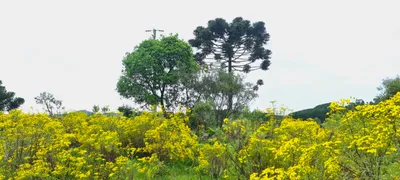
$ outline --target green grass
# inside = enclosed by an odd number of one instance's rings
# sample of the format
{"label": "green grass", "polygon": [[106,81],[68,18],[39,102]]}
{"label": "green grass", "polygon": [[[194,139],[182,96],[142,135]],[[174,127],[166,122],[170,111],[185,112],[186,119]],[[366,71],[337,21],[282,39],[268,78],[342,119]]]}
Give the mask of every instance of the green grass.
{"label": "green grass", "polygon": [[[179,163],[171,163],[169,164],[165,164],[164,168],[156,175],[157,176],[151,179],[153,180],[212,180],[212,178],[206,175],[201,175],[193,166]],[[148,180],[143,174],[136,174],[133,178],[133,179]]]}
{"label": "green grass", "polygon": [[156,179],[161,180],[206,180],[210,179],[209,177],[202,175],[197,171],[193,167],[182,164],[170,164],[166,165],[165,175]]}

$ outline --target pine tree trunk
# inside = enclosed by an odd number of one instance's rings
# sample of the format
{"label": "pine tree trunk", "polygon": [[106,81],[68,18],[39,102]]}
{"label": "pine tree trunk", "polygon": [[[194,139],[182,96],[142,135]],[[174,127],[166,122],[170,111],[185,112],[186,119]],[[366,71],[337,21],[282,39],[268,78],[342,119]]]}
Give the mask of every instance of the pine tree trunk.
{"label": "pine tree trunk", "polygon": [[[231,112],[233,107],[233,95],[231,90],[228,95],[228,105],[227,114],[226,114],[228,117]],[[233,58],[229,57],[228,66],[228,73],[231,74],[232,72],[232,59]]]}

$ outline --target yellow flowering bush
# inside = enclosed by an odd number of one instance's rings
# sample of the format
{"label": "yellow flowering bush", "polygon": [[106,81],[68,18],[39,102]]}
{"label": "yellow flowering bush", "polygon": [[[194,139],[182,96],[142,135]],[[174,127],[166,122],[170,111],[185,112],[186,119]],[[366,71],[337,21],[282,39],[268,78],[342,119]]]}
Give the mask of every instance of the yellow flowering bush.
{"label": "yellow flowering bush", "polygon": [[400,107],[400,92],[393,98],[375,105],[367,105],[357,106],[353,111],[346,108],[350,101],[344,100],[332,103],[330,107],[330,116],[321,127],[313,121],[305,121],[285,118],[280,125],[274,127],[266,123],[260,126],[250,139],[248,144],[239,154],[242,163],[248,164],[252,173],[249,179],[365,179],[398,179],[400,175],[400,167],[398,162],[400,139],[399,135]]}
{"label": "yellow flowering bush", "polygon": [[263,170],[261,174],[259,176],[257,173],[253,173],[250,177],[250,180],[272,180],[270,179],[277,180],[283,180],[288,178],[286,174],[285,175],[285,171],[281,168],[270,167]]}
{"label": "yellow flowering bush", "polygon": [[249,122],[244,120],[240,120],[230,121],[226,119],[225,122],[227,122],[223,125],[223,129],[226,140],[230,141],[235,148],[236,150],[241,149],[242,149],[244,145],[248,139],[251,133],[250,124]]}
{"label": "yellow flowering bush", "polygon": [[154,179],[157,175],[161,175],[161,174],[165,168],[165,166],[163,162],[159,160],[156,154],[153,154],[151,157],[147,157],[139,158],[137,162],[133,164],[133,167],[137,169],[138,174],[148,179]]}
{"label": "yellow flowering bush", "polygon": [[198,170],[203,172],[204,173],[208,173],[211,177],[216,178],[217,178],[221,177],[228,168],[228,159],[229,161],[228,153],[228,149],[226,144],[223,144],[218,141],[215,141],[212,145],[208,144],[205,144],[201,149],[199,157],[198,156],[199,165],[197,168]]}
{"label": "yellow flowering bush", "polygon": [[198,144],[197,140],[197,136],[192,134],[189,127],[184,123],[188,121],[187,117],[183,118],[178,115],[174,115],[169,119],[164,121],[157,127],[146,132],[144,140],[145,142],[145,146],[144,150],[147,152],[154,153],[157,155],[160,160],[165,161],[190,160],[194,161],[197,146]]}
{"label": "yellow flowering bush", "polygon": [[[397,95],[388,100],[375,105],[369,105],[357,106],[355,110],[346,112],[343,116],[329,118],[327,124],[327,128],[331,128],[334,134],[332,138],[339,143],[340,156],[338,158],[341,167],[347,171],[349,177],[356,177],[365,178],[374,177],[379,179],[383,177],[390,178],[399,178],[398,174],[389,170],[397,161],[395,157],[399,155],[400,136],[399,132],[400,114],[400,92]],[[341,105],[342,110],[345,107]]]}
{"label": "yellow flowering bush", "polygon": [[[259,178],[263,179],[267,177],[273,177],[279,179],[285,177],[292,179],[314,178],[321,177],[329,177],[330,173],[323,173],[325,169],[324,163],[328,159],[335,156],[333,144],[329,139],[330,131],[320,127],[316,122],[297,120],[290,118],[284,118],[279,126],[275,126],[273,122],[263,124],[249,140],[248,145],[239,152],[241,163],[245,164],[248,169],[249,173],[254,173],[250,176],[255,179]],[[257,173],[260,173],[258,177]]]}
{"label": "yellow flowering bush", "polygon": [[123,118],[123,120],[119,122],[118,127],[121,131],[119,134],[120,140],[122,144],[123,147],[145,148],[145,140],[144,142],[146,132],[151,129],[154,129],[160,125],[166,119],[161,117],[161,114],[157,113],[144,112],[141,116],[136,116],[132,119],[127,119]]}
{"label": "yellow flowering bush", "polygon": [[[113,117],[97,114],[90,116],[80,113],[70,113],[63,117],[51,118],[44,114],[26,114],[19,111],[13,111],[8,114],[0,113],[0,154],[2,158],[0,162],[0,173],[2,178],[29,179],[45,179],[49,178],[64,179],[102,179],[128,177],[133,174],[140,174],[137,167],[167,160],[194,160],[197,146],[197,139],[186,125],[187,118],[177,115],[168,119],[164,118],[158,113],[146,113],[131,119],[117,116]],[[146,171],[148,175],[153,174]]]}
{"label": "yellow flowering bush", "polygon": [[[206,176],[205,179],[252,179],[256,180],[267,179],[400,179],[400,128],[400,93],[390,99],[376,104],[369,104],[348,108],[349,99],[331,103],[329,116],[323,124],[319,124],[311,119],[305,120],[294,119],[283,115],[285,108],[267,108],[267,118],[256,123],[241,119],[224,119],[222,129],[212,129],[212,136],[201,143],[188,126],[188,116],[181,113],[172,114],[166,119],[160,112],[145,112],[141,115],[130,118],[119,116],[108,116],[101,114],[87,115],[83,113],[69,113],[62,117],[51,118],[44,114],[29,114],[18,111],[12,111],[8,114],[0,113],[0,179],[156,179],[160,178],[171,179],[163,176],[170,173],[172,177],[176,176],[171,169],[183,167],[183,172],[195,172],[189,176]],[[183,179],[192,178],[187,175]]]}

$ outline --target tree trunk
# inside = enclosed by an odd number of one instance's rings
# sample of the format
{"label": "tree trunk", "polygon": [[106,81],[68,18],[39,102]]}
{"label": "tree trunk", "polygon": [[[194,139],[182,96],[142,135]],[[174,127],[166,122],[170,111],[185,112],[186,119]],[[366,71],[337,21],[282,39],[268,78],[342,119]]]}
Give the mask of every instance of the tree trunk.
{"label": "tree trunk", "polygon": [[165,118],[168,118],[168,115],[165,108],[163,104],[162,103],[162,108],[161,106],[163,114]]}
{"label": "tree trunk", "polygon": [[161,90],[161,94],[160,101],[162,111],[165,118],[169,118],[168,117],[165,107],[164,98],[165,86],[164,84]]}
{"label": "tree trunk", "polygon": [[[228,107],[226,115],[227,116],[231,113],[233,105],[233,96],[232,91],[229,91],[228,98]],[[233,58],[229,57],[228,64],[228,73],[231,74],[232,72],[232,59]]]}

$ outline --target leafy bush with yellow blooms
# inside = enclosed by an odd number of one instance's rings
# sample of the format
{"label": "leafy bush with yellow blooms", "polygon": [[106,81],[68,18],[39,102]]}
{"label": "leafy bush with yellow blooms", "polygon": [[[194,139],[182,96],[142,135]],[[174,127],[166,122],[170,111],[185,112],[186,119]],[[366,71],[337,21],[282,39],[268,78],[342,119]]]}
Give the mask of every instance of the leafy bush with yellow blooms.
{"label": "leafy bush with yellow blooms", "polygon": [[188,120],[182,115],[174,115],[167,119],[157,113],[146,113],[131,119],[123,117],[109,117],[99,114],[89,116],[82,113],[71,113],[61,118],[51,118],[44,114],[26,114],[19,111],[14,111],[9,114],[0,114],[0,153],[3,159],[0,165],[0,172],[2,178],[29,179],[34,178],[45,179],[49,178],[64,179],[77,178],[102,179],[127,177],[133,174],[141,174],[150,178],[157,174],[154,163],[162,165],[162,161],[194,161],[197,148],[197,138],[184,123]]}
{"label": "leafy bush with yellow blooms", "polygon": [[222,128],[212,129],[213,133],[208,135],[206,140],[199,140],[195,130],[190,129],[189,114],[177,113],[165,118],[161,112],[146,112],[132,118],[117,116],[110,117],[101,114],[87,115],[83,113],[70,113],[62,117],[50,117],[44,114],[29,114],[14,110],[8,114],[0,113],[0,179],[252,179],[256,180],[267,179],[400,179],[400,171],[399,151],[400,145],[400,93],[390,99],[374,105],[360,105],[351,110],[345,107],[351,101],[345,100],[331,103],[329,117],[322,125],[310,119],[304,120],[295,119],[289,116],[280,116],[285,109],[274,107],[266,110],[267,117],[262,122],[249,119],[225,119]]}

